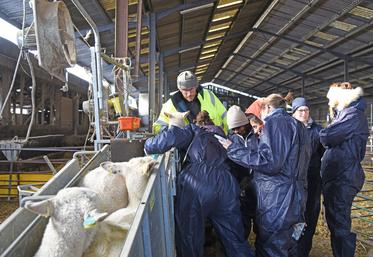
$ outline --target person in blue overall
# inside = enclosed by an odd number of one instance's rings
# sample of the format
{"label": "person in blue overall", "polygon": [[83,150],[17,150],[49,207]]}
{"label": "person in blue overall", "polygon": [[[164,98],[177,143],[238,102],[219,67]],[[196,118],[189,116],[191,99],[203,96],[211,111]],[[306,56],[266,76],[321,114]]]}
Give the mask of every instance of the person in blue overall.
{"label": "person in blue overall", "polygon": [[182,169],[177,178],[177,190],[175,210],[176,232],[176,245],[179,257],[203,257],[205,220],[210,220],[223,246],[228,257],[251,257],[255,255],[244,237],[244,228],[240,208],[239,197],[240,191],[238,183],[231,173],[231,164],[224,149],[215,136],[221,136],[220,140],[224,140],[225,134],[221,127],[216,126],[211,122],[200,127],[192,124],[182,128],[172,126],[167,130],[162,131],[154,137],[148,139],[145,143],[145,151],[149,154],[161,154],[175,147],[187,154],[182,165]]}
{"label": "person in blue overall", "polygon": [[[245,231],[245,237],[248,238],[250,234],[252,223],[255,219],[256,199],[255,188],[253,180],[253,171],[245,167],[236,164],[237,166],[233,168],[233,172],[239,183],[241,191],[240,196],[241,209]],[[232,142],[235,142],[244,146],[253,145],[257,145],[257,142],[252,143],[252,141],[257,141],[258,139],[257,135],[255,134],[251,125],[248,118],[239,106],[233,105],[228,109],[227,114],[227,123],[229,131],[230,131],[229,138]]]}
{"label": "person in blue overall", "polygon": [[262,114],[264,126],[257,146],[244,146],[233,142],[224,142],[223,146],[227,148],[228,158],[241,165],[254,170],[254,180],[257,197],[257,203],[255,220],[257,232],[256,249],[256,256],[265,257],[276,257],[297,256],[296,248],[298,239],[305,221],[304,215],[307,193],[307,170],[310,158],[310,140],[304,125],[289,115],[285,110],[285,100],[281,95],[273,94],[264,99]]}
{"label": "person in blue overall", "polygon": [[334,116],[332,123],[320,131],[320,141],[326,149],[321,161],[321,177],[327,223],[331,234],[331,244],[334,257],[350,257],[354,256],[356,244],[356,234],[351,232],[351,207],[354,198],[363,186],[365,177],[364,172],[360,163],[363,159],[365,155],[366,145],[369,134],[368,123],[364,113],[366,107],[366,103],[362,96],[364,91],[360,88],[352,88],[351,84],[347,82],[341,83],[333,83],[328,92],[329,106],[331,110],[331,116]]}
{"label": "person in blue overall", "polygon": [[320,174],[321,158],[324,152],[324,149],[320,142],[319,133],[322,127],[311,118],[309,105],[305,98],[299,97],[292,100],[292,107],[293,117],[303,123],[306,127],[311,139],[311,158],[307,173],[307,189],[308,193],[305,214],[306,226],[305,230],[298,243],[298,257],[308,257],[312,247],[312,240],[315,232],[320,211],[321,185],[321,178]]}

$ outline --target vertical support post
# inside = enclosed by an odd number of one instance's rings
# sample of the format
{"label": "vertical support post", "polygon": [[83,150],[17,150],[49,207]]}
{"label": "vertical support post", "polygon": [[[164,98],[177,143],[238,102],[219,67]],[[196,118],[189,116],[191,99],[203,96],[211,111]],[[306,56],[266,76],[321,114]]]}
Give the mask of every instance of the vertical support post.
{"label": "vertical support post", "polygon": [[[50,100],[50,125],[55,125],[55,107],[56,109],[55,104],[55,97],[51,97]],[[50,94],[51,96],[55,96],[55,87],[50,87]]]}
{"label": "vertical support post", "polygon": [[169,85],[168,81],[167,74],[166,72],[163,73],[164,81],[164,102],[166,102],[169,98]]}
{"label": "vertical support post", "polygon": [[136,47],[135,71],[135,76],[137,80],[139,77],[140,62],[141,44],[141,40],[142,22],[142,0],[138,0],[137,7],[137,19],[136,38]]}
{"label": "vertical support post", "polygon": [[24,97],[23,93],[24,94],[25,81],[25,77],[22,72],[20,78],[20,112],[18,124],[21,126],[23,125],[23,113]]}
{"label": "vertical support post", "polygon": [[12,107],[13,111],[12,118],[12,125],[15,126],[17,125],[17,120],[16,107],[17,99],[16,95],[16,91],[14,88],[12,93],[14,97],[13,96]]}
{"label": "vertical support post", "polygon": [[302,97],[305,97],[305,77],[303,74],[302,79],[302,84],[301,93]]}
{"label": "vertical support post", "polygon": [[164,82],[164,65],[163,56],[161,53],[159,56],[159,108],[160,106],[159,111],[163,103],[164,87],[165,87]]}
{"label": "vertical support post", "polygon": [[149,101],[149,131],[151,131],[152,127],[153,122],[154,124],[155,114],[155,76],[156,54],[156,18],[154,13],[150,13],[150,41],[149,62],[149,77],[148,81]]}
{"label": "vertical support post", "polygon": [[40,112],[41,117],[41,121],[40,125],[43,126],[45,123],[45,98],[46,88],[46,84],[44,81],[41,85],[40,89],[41,91],[41,114]]}
{"label": "vertical support post", "polygon": [[344,81],[346,81],[346,83],[349,79],[349,71],[348,62],[348,58],[347,56],[344,60]]}
{"label": "vertical support post", "polygon": [[[115,56],[118,58],[123,58],[128,56],[128,0],[116,0],[115,19]],[[116,74],[117,77],[115,81],[116,88],[122,88],[123,86],[123,91],[127,90],[126,89],[125,80],[125,73],[118,70]],[[124,102],[120,103],[121,107],[122,113],[124,113]],[[122,74],[122,81],[120,78]],[[124,101],[126,101],[126,99],[124,96]]]}
{"label": "vertical support post", "polygon": [[115,53],[116,57],[127,57],[128,55],[128,4],[128,0],[116,0],[115,26]]}
{"label": "vertical support post", "polygon": [[[96,92],[96,96],[94,104],[95,106],[98,105],[97,110],[95,109],[95,114],[96,135],[100,134],[98,138],[96,136],[95,146],[95,150],[100,150],[101,148],[100,139],[101,141],[101,136],[100,131],[101,131],[100,124],[101,120],[99,119],[102,118],[102,121],[106,123],[108,119],[108,108],[107,101],[108,97],[105,90],[103,93],[102,76],[101,51],[101,46],[98,28],[88,13],[78,0],[70,0],[76,6],[79,11],[83,16],[90,26],[94,32],[95,44],[94,48],[91,48],[92,62],[91,66],[92,68],[93,82],[94,86],[93,87]],[[98,117],[96,117],[97,113]]]}
{"label": "vertical support post", "polygon": [[[2,81],[0,81],[0,86],[1,84],[0,91],[0,109],[3,108],[4,102],[6,98],[6,96],[10,88],[11,79],[11,75],[9,70],[7,69],[3,71],[2,77]],[[2,125],[9,124],[10,114],[10,102],[8,101],[4,108],[4,110],[2,116]]]}
{"label": "vertical support post", "polygon": [[370,104],[370,124],[369,124],[372,128],[373,122],[373,104]]}
{"label": "vertical support post", "polygon": [[79,93],[76,93],[74,97],[73,98],[73,111],[74,109],[73,116],[73,132],[76,137],[78,135],[79,117],[79,97],[80,99]]}
{"label": "vertical support post", "polygon": [[96,136],[95,145],[94,144],[95,151],[101,150],[100,143],[97,144],[96,141],[101,141],[102,137],[100,122],[100,117],[98,95],[97,80],[97,73],[96,60],[95,49],[96,48],[92,47],[90,48],[91,52],[91,63],[92,71],[93,83],[92,87],[93,89],[94,109],[94,120]]}

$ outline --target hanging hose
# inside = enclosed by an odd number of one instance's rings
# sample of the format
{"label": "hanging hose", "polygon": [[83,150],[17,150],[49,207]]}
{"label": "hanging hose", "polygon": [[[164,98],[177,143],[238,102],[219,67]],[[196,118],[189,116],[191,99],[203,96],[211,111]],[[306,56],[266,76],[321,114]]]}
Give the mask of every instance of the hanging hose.
{"label": "hanging hose", "polygon": [[2,119],[2,115],[8,101],[12,92],[18,69],[20,62],[20,61],[22,54],[22,50],[20,50],[20,51],[17,62],[14,73],[11,84],[10,88],[6,97],[1,108],[0,113],[0,119]]}
{"label": "hanging hose", "polygon": [[[12,80],[10,88],[6,97],[1,108],[0,113],[0,120],[2,119],[2,115],[6,105],[12,92],[17,74],[21,58],[23,50],[24,38],[25,38],[24,31],[26,19],[26,3],[25,5],[26,0],[23,0],[23,10],[22,29],[22,38],[20,50],[16,65]],[[28,30],[26,35],[28,34],[29,30]]]}
{"label": "hanging hose", "polygon": [[20,143],[24,144],[25,143],[28,141],[31,131],[32,126],[34,122],[35,112],[36,107],[35,104],[35,97],[36,85],[36,81],[33,67],[28,51],[26,54],[26,58],[30,68],[30,72],[32,80],[31,99],[32,104],[32,108],[30,124],[29,124],[27,132],[26,137],[25,139],[20,141]]}

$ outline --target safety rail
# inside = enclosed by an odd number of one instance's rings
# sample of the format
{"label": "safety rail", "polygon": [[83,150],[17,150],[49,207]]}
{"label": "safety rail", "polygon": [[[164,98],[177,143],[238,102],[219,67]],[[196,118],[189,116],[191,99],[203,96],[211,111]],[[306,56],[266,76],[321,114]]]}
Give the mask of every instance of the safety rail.
{"label": "safety rail", "polygon": [[173,197],[175,192],[175,180],[178,160],[176,150],[168,153],[158,158],[159,163],[150,178],[139,207],[121,253],[120,257],[171,257],[175,256],[175,250],[174,233],[175,229],[174,222],[174,201]]}
{"label": "safety rail", "polygon": [[[175,181],[178,159],[177,152],[171,151],[166,154],[158,157],[158,163],[150,176],[149,181],[146,188],[132,225],[124,242],[120,257],[149,257],[154,256],[175,257],[174,228],[174,216],[173,197],[175,193]],[[34,214],[22,208],[18,208],[13,214],[0,225],[0,257],[14,257],[18,256],[29,257],[33,256],[40,244],[43,233],[48,220],[43,217]],[[101,150],[82,168],[77,159],[72,159],[50,180],[35,193],[34,196],[41,197],[55,195],[60,189],[76,185],[83,176],[91,170],[99,166],[101,162],[110,160],[110,147],[107,145]],[[37,188],[24,188],[20,188],[29,191]]]}
{"label": "safety rail", "polygon": [[[39,246],[48,220],[43,217],[32,213],[22,208],[18,208],[15,212],[2,223],[0,225],[0,257],[33,257]],[[34,194],[34,196],[56,195],[60,189],[72,186],[78,182],[80,178],[90,170],[99,166],[101,162],[110,160],[110,150],[109,146],[105,146],[102,150],[97,153],[84,167],[80,167],[78,160],[74,159],[70,160],[60,171]]]}
{"label": "safety rail", "polygon": [[361,191],[356,196],[352,205],[351,217],[353,222],[352,223],[352,229],[357,235],[357,239],[373,248],[373,158],[373,154],[370,150],[370,147],[367,147],[367,152],[365,158],[363,162],[363,167],[366,177],[364,185]]}

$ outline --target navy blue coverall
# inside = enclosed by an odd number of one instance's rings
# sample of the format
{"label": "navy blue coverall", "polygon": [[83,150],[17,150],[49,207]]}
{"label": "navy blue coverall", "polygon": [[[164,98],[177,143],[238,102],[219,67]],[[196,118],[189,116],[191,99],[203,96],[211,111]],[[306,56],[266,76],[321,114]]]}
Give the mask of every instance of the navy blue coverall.
{"label": "navy blue coverall", "polygon": [[351,232],[351,208],[353,200],[356,195],[361,189],[364,183],[365,175],[360,163],[363,159],[365,155],[366,145],[369,134],[368,123],[364,113],[366,106],[364,98],[360,98],[352,103],[346,108],[339,112],[333,122],[319,133],[321,142],[326,149],[322,159],[321,168],[322,186],[327,223],[331,233],[331,243],[334,257],[346,257],[354,256],[356,241],[356,234]]}
{"label": "navy blue coverall", "polygon": [[230,161],[226,155],[226,151],[214,136],[215,133],[225,137],[224,133],[220,127],[208,126],[201,128],[191,124],[184,128],[172,127],[147,140],[145,144],[145,149],[148,154],[156,154],[163,153],[174,147],[186,152],[186,161],[182,164],[182,169],[177,178],[177,192],[175,209],[176,231],[176,244],[178,252],[178,257],[201,257],[203,253],[205,221],[209,218],[225,249],[227,256],[232,257],[241,257],[254,256],[254,253],[245,239],[239,200],[239,185],[231,173]]}
{"label": "navy blue coverall", "polygon": [[238,164],[250,168],[254,169],[254,181],[256,189],[257,199],[257,205],[255,221],[257,225],[256,256],[267,256],[274,257],[297,256],[296,250],[297,242],[291,237],[294,231],[293,225],[305,221],[304,216],[307,193],[307,169],[309,164],[311,152],[309,136],[304,125],[287,114],[283,108],[277,108],[265,118],[265,125],[260,138],[258,146],[252,148],[233,143],[227,149],[228,157]]}
{"label": "navy blue coverall", "polygon": [[324,149],[320,142],[319,133],[322,127],[313,121],[306,125],[309,136],[311,137],[312,154],[307,173],[307,181],[308,185],[307,190],[308,191],[306,207],[305,216],[307,227],[306,227],[302,236],[299,240],[298,247],[298,257],[308,257],[312,246],[312,242],[313,236],[315,232],[320,211],[321,185],[321,178],[320,174],[321,158],[324,152]]}
{"label": "navy blue coverall", "polygon": [[[234,175],[237,179],[239,183],[241,191],[240,196],[241,211],[245,230],[245,238],[249,237],[251,231],[252,223],[255,219],[256,205],[256,198],[255,187],[253,179],[253,170],[244,167],[237,164],[232,168]],[[233,142],[239,144],[246,147],[250,145],[252,147],[257,146],[258,142],[258,137],[251,131],[245,138],[237,134],[233,134],[229,135],[229,139]]]}

